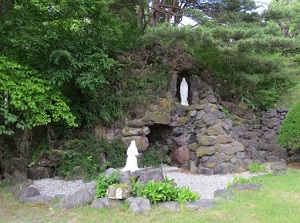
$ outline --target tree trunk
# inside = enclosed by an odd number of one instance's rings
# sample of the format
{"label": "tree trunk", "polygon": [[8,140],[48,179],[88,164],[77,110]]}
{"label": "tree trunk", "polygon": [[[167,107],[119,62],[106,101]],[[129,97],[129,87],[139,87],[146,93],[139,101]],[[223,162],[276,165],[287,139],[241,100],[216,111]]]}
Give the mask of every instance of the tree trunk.
{"label": "tree trunk", "polygon": [[139,4],[138,9],[138,27],[139,29],[143,29],[145,28],[145,24],[144,20],[145,20],[144,10],[144,6],[141,4]]}
{"label": "tree trunk", "polygon": [[150,21],[149,25],[152,27],[156,25],[159,21],[159,12],[160,0],[152,0],[151,11],[150,17]]}

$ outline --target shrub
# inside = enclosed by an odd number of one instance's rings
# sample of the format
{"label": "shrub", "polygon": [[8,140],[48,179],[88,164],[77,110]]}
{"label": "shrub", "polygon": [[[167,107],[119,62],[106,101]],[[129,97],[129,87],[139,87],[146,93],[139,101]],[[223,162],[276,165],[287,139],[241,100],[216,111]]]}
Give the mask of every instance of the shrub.
{"label": "shrub", "polygon": [[267,168],[266,165],[262,165],[258,163],[253,163],[249,165],[248,168],[251,173],[265,173],[267,172]]}
{"label": "shrub", "polygon": [[108,186],[119,183],[119,174],[121,174],[117,171],[115,171],[108,177],[107,177],[103,174],[99,176],[97,180],[96,191],[95,198],[102,198],[106,196],[107,192],[107,190]]}
{"label": "shrub", "polygon": [[198,199],[199,199],[199,195],[195,192],[190,191],[188,188],[179,188],[176,186],[174,186],[174,180],[170,180],[166,177],[165,182],[156,182],[152,180],[151,180],[145,185],[141,185],[139,181],[135,182],[133,182],[132,187],[132,192],[133,196],[137,196],[144,197],[150,200],[151,203],[154,203],[168,201],[178,201],[182,203],[186,201],[194,201]]}
{"label": "shrub", "polygon": [[[99,173],[102,164],[103,164],[99,154],[104,152],[100,146],[98,140],[92,136],[88,135],[83,138],[71,140],[66,145],[68,151],[61,154],[60,161],[60,165],[57,170],[58,173],[65,177],[71,178],[76,176],[77,173],[87,178],[91,178]],[[77,169],[78,171],[73,172]]]}
{"label": "shrub", "polygon": [[151,167],[149,166],[155,167],[159,167],[161,164],[166,163],[170,163],[170,158],[167,154],[170,149],[167,145],[162,148],[161,149],[157,148],[157,144],[154,145],[154,146],[150,148],[143,152],[141,159],[141,166],[144,167]]}
{"label": "shrub", "polygon": [[[121,167],[125,164],[126,160],[125,149],[125,145],[120,139],[116,139],[111,142],[107,140],[101,139],[102,140],[96,139],[94,136],[88,135],[83,138],[71,140],[65,145],[69,150],[61,155],[59,168],[57,170],[58,173],[65,177],[73,178],[72,177],[79,173],[73,170],[79,170],[81,175],[87,178],[95,178],[99,173],[103,171],[108,167],[117,168]],[[100,154],[105,154],[106,160],[101,158]]]}
{"label": "shrub", "polygon": [[181,203],[185,202],[186,201],[197,201],[195,200],[199,199],[199,195],[195,192],[193,192],[189,189],[185,187],[184,188],[180,188],[178,191],[177,198],[175,200],[180,202]]}
{"label": "shrub", "polygon": [[99,141],[99,145],[103,150],[103,151],[105,154],[108,162],[106,163],[108,168],[117,168],[124,167],[124,166],[126,163],[126,157],[127,159],[126,152],[126,147],[124,142],[120,139],[115,139],[110,142],[107,140],[102,139],[102,140]]}
{"label": "shrub", "polygon": [[299,101],[291,108],[282,124],[278,137],[278,141],[281,146],[286,149],[300,149],[300,101]]}

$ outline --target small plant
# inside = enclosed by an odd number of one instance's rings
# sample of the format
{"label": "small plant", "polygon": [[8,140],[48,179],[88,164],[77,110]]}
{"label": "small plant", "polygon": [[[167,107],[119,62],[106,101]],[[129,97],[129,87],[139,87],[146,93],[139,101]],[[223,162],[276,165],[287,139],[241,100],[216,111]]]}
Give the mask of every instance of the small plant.
{"label": "small plant", "polygon": [[176,199],[178,195],[178,191],[177,187],[173,186],[172,181],[160,182],[156,182],[152,180],[150,180],[145,186],[142,191],[143,196],[144,196],[149,199],[151,203],[155,203],[163,201],[169,201],[176,200]]}
{"label": "small plant", "polygon": [[232,185],[238,183],[246,184],[251,183],[252,183],[251,179],[246,178],[242,177],[237,177],[235,174],[234,177],[233,181],[228,183],[227,189],[233,188],[232,187]]}
{"label": "small plant", "polygon": [[238,119],[236,115],[233,115],[229,113],[229,111],[224,108],[222,108],[221,111],[225,114],[226,118],[232,121],[233,126],[237,126],[241,125],[241,124]]}
{"label": "small plant", "polygon": [[195,192],[190,191],[188,188],[179,188],[176,186],[174,186],[174,180],[169,180],[166,176],[165,182],[156,182],[152,180],[151,180],[145,185],[141,185],[139,181],[135,182],[133,182],[132,187],[132,192],[131,192],[133,196],[137,196],[144,197],[150,200],[151,203],[154,203],[166,201],[178,201],[182,203],[186,201],[194,201],[198,199],[199,199],[199,195]]}
{"label": "small plant", "polygon": [[251,173],[265,173],[267,172],[267,168],[266,165],[262,165],[258,163],[253,163],[249,165],[248,168]]}
{"label": "small plant", "polygon": [[185,202],[186,201],[195,201],[199,199],[199,196],[197,192],[193,192],[189,189],[185,187],[180,189],[179,188],[178,194],[176,200],[177,201],[181,203]]}
{"label": "small plant", "polygon": [[131,190],[131,194],[136,197],[142,197],[142,192],[141,192],[143,189],[144,185],[141,185],[140,182],[139,178],[136,182],[135,179],[132,177],[128,178],[130,179],[132,185]]}
{"label": "small plant", "polygon": [[106,196],[107,192],[107,190],[108,186],[119,183],[119,174],[121,174],[117,171],[115,171],[108,177],[107,177],[103,174],[99,176],[97,180],[96,191],[95,198],[102,198]]}

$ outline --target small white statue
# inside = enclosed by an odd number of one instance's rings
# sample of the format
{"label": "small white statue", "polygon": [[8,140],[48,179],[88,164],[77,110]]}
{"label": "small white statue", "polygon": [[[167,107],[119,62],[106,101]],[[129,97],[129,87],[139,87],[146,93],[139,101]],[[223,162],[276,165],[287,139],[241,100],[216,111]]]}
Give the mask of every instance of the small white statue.
{"label": "small white statue", "polygon": [[138,150],[136,146],[136,144],[134,140],[132,140],[130,145],[127,150],[127,158],[125,167],[121,170],[124,171],[134,171],[139,170],[137,163],[137,159],[136,157],[138,154]]}
{"label": "small white statue", "polygon": [[182,78],[182,81],[180,85],[180,90],[181,104],[185,106],[189,106],[188,101],[188,85],[185,78]]}

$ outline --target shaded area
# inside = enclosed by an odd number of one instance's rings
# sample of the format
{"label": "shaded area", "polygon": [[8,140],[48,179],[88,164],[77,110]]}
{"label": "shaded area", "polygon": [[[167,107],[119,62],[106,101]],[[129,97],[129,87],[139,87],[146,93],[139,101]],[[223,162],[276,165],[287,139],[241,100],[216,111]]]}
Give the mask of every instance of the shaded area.
{"label": "shaded area", "polygon": [[295,159],[297,160],[288,160],[287,163],[288,168],[291,168],[295,169],[300,170],[300,159]]}
{"label": "shaded area", "polygon": [[147,135],[149,142],[150,147],[155,147],[159,149],[160,149],[165,146],[167,146],[167,143],[168,139],[171,135],[172,131],[172,127],[168,126],[169,125],[156,124],[154,125],[149,126],[150,132],[150,133],[151,134]]}

